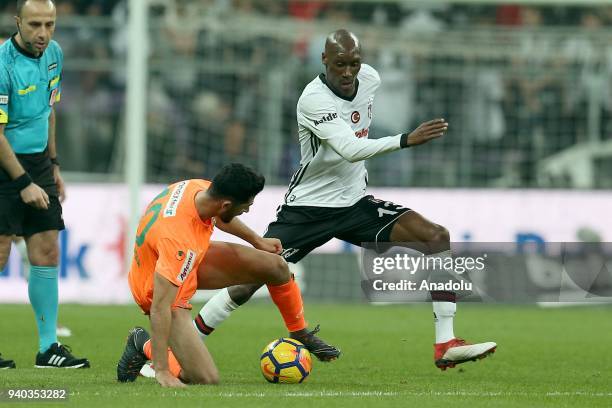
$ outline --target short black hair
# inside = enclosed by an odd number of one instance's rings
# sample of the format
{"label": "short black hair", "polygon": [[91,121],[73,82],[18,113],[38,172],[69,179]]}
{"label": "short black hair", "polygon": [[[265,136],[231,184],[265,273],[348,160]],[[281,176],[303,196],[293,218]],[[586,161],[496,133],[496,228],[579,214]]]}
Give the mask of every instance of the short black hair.
{"label": "short black hair", "polygon": [[[28,0],[17,0],[16,9],[16,15],[20,17],[21,15],[22,10],[25,4]],[[55,5],[55,1],[53,0],[47,0],[50,1]],[[45,1],[43,0],[37,0],[40,1]]]}
{"label": "short black hair", "polygon": [[265,183],[265,177],[253,169],[239,163],[232,163],[223,166],[213,179],[211,186],[207,192],[212,196],[218,198],[227,198],[236,203],[242,204],[247,202],[263,190]]}

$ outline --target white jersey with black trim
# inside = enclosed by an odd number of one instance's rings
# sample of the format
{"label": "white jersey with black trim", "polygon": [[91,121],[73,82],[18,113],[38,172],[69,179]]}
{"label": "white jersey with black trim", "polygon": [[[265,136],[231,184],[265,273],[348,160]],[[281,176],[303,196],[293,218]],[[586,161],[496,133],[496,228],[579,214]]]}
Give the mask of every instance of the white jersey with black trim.
{"label": "white jersey with black trim", "polygon": [[297,104],[297,118],[301,151],[300,167],[291,180],[285,199],[285,204],[292,206],[345,207],[351,206],[365,195],[367,176],[364,160],[380,154],[400,149],[401,135],[391,136],[369,140],[368,136],[372,115],[372,106],[375,93],[380,83],[380,78],[376,70],[363,63],[357,77],[357,91],[352,99],[339,96],[333,92],[327,84],[324,75],[320,75],[306,86]]}

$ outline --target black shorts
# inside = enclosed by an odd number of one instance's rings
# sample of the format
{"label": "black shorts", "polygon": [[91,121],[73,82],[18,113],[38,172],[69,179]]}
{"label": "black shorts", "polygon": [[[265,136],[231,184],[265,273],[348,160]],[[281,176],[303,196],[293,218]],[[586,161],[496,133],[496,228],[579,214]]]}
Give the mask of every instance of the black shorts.
{"label": "black shorts", "polygon": [[40,210],[26,204],[22,200],[18,190],[7,173],[0,169],[0,235],[7,235],[30,236],[36,233],[51,230],[61,230],[65,228],[62,216],[62,208],[59,201],[57,188],[53,176],[53,168],[46,151],[41,153],[17,155],[17,157],[24,168],[30,175],[35,183],[45,190],[51,200],[47,210]]}
{"label": "black shorts", "polygon": [[331,239],[336,238],[360,246],[365,242],[389,242],[392,228],[399,217],[410,209],[391,202],[377,199],[370,195],[364,197],[352,206],[339,208],[281,205],[277,214],[277,220],[271,223],[263,236],[279,239],[283,246],[282,256],[289,262],[296,263],[314,249],[321,246]]}

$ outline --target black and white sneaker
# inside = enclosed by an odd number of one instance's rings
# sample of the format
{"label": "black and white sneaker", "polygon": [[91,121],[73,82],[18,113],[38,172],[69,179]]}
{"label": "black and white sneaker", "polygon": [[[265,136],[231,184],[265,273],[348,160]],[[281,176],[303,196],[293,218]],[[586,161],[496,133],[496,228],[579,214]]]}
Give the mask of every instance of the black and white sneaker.
{"label": "black and white sneaker", "polygon": [[89,368],[91,363],[85,358],[77,358],[71,354],[71,348],[65,345],[57,343],[53,343],[48,350],[43,353],[37,353],[35,368]]}
{"label": "black and white sneaker", "polygon": [[16,368],[16,365],[14,361],[12,360],[3,359],[0,353],[0,369],[12,369]]}
{"label": "black and white sneaker", "polygon": [[144,353],[144,345],[151,337],[143,327],[135,327],[129,331],[124,351],[117,365],[117,379],[121,382],[134,382],[140,371],[148,359]]}
{"label": "black and white sneaker", "polygon": [[341,351],[333,345],[328,344],[315,335],[320,331],[320,327],[318,324],[313,331],[308,331],[306,329],[296,332],[291,332],[290,337],[303,343],[312,355],[313,354],[321,361],[327,362],[335,360],[340,357]]}

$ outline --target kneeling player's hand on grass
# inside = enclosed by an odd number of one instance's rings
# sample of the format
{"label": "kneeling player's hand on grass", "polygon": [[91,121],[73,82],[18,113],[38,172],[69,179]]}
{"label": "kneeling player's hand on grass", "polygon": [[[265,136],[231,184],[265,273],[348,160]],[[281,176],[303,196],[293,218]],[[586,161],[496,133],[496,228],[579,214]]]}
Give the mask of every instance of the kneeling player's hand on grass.
{"label": "kneeling player's hand on grass", "polygon": [[173,376],[170,372],[166,370],[160,371],[156,370],[155,377],[159,384],[163,387],[185,387],[187,386],[177,378]]}
{"label": "kneeling player's hand on grass", "polygon": [[448,128],[448,123],[443,119],[436,119],[420,124],[414,131],[409,134],[408,139],[408,145],[411,146],[422,144],[434,139],[441,137],[445,133]]}
{"label": "kneeling player's hand on grass", "polygon": [[48,209],[49,202],[49,198],[46,192],[40,187],[34,183],[30,183],[28,186],[23,189],[20,193],[21,198],[26,204],[38,209]]}
{"label": "kneeling player's hand on grass", "polygon": [[282,244],[280,240],[275,238],[262,238],[256,242],[254,246],[257,249],[276,254],[280,254],[282,251]]}

